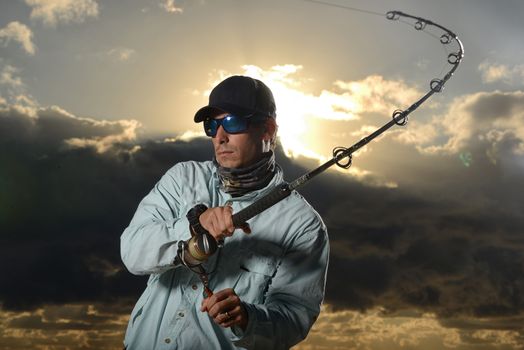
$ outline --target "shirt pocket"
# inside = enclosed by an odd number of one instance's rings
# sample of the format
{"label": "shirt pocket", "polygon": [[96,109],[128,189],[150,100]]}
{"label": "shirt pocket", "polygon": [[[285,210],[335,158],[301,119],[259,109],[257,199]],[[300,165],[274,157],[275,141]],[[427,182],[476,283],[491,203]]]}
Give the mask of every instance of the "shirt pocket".
{"label": "shirt pocket", "polygon": [[266,256],[254,255],[242,252],[241,256],[243,257],[239,262],[240,275],[237,284],[234,289],[243,301],[256,304],[259,303],[263,303],[272,278],[276,272],[278,266],[276,258],[271,256]]}

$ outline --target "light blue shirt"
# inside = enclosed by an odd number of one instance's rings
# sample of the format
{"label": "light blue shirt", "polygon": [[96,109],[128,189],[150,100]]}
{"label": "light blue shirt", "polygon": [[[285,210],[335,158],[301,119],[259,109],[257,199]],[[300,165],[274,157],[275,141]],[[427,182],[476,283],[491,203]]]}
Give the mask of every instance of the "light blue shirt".
{"label": "light blue shirt", "polygon": [[173,266],[178,240],[189,240],[190,234],[186,213],[198,203],[213,207],[231,204],[234,212],[239,211],[284,181],[278,165],[276,175],[266,188],[233,198],[220,189],[215,165],[210,161],[179,163],[170,169],[141,202],[130,224],[121,235],[121,254],[124,264],[131,273],[138,275],[150,275],[146,288],[136,304],[131,314],[124,342],[128,350],[177,349],[287,349],[305,338],[319,313],[324,294],[329,251],[329,245],[326,228],[317,212],[295,191],[287,198],[248,221],[253,232],[248,235],[239,230],[225,240],[224,246],[203,265],[209,273],[209,287],[215,292],[232,287],[242,301],[248,313],[248,324],[244,333],[239,327],[223,328],[216,324],[207,313],[199,311],[204,295],[199,276],[182,265]]}

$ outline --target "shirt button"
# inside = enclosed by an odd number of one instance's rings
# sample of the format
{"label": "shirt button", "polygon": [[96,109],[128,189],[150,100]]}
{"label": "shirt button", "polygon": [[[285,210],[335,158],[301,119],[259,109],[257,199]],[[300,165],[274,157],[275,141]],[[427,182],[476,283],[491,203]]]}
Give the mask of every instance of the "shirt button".
{"label": "shirt button", "polygon": [[180,317],[184,317],[184,313],[183,312],[179,312],[178,314]]}
{"label": "shirt button", "polygon": [[195,284],[193,284],[192,287],[193,290],[197,290],[198,286]]}
{"label": "shirt button", "polygon": [[165,343],[169,344],[171,341],[171,339],[169,338],[165,338],[164,342],[165,340]]}

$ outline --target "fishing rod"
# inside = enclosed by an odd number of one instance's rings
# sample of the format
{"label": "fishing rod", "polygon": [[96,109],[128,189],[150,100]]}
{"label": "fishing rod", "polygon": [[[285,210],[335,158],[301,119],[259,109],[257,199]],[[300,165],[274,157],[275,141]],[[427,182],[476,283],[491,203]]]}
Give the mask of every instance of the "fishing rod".
{"label": "fishing rod", "polygon": [[[464,46],[455,33],[445,27],[424,18],[407,14],[400,11],[388,11],[385,16],[389,20],[397,21],[404,19],[414,22],[413,26],[416,30],[421,31],[430,26],[440,29],[442,33],[439,39],[442,45],[448,45],[454,42],[457,46],[457,50],[448,54],[446,62],[452,66],[442,78],[435,78],[430,81],[428,92],[404,110],[398,109],[393,112],[391,120],[364,138],[349,147],[334,147],[331,159],[289,183],[284,183],[276,187],[267,194],[232,216],[233,224],[236,228],[245,226],[247,221],[286,198],[296,189],[303,185],[335,164],[341,168],[348,169],[352,164],[352,154],[395,125],[404,127],[408,121],[408,116],[434,94],[442,91],[447,81],[452,77],[464,57]],[[212,291],[208,288],[208,275],[202,265],[209,257],[215,253],[219,246],[213,237],[207,231],[200,234],[196,232],[188,242],[180,242],[179,251],[179,257],[183,264],[199,275],[204,285],[204,291],[208,297],[212,295]],[[305,0],[307,1],[319,3],[372,14],[379,13],[313,0]]]}
{"label": "fishing rod", "polygon": [[352,164],[352,154],[395,125],[404,126],[408,123],[408,115],[414,111],[430,97],[434,94],[442,91],[445,84],[452,76],[458,67],[464,56],[464,51],[462,43],[452,31],[432,21],[419,17],[407,14],[400,11],[390,11],[386,13],[386,18],[390,20],[398,20],[403,17],[415,20],[414,28],[418,30],[422,30],[427,26],[434,26],[444,31],[440,38],[440,42],[445,45],[449,44],[454,40],[458,45],[458,51],[450,53],[447,61],[453,67],[441,78],[431,79],[429,91],[405,110],[398,109],[393,112],[391,120],[375,131],[349,147],[338,147],[334,148],[332,158],[320,166],[296,179],[290,183],[285,183],[277,187],[265,196],[233,215],[233,222],[236,228],[242,225],[248,220],[289,196],[293,190],[303,185],[314,177],[320,174],[335,164],[341,168],[348,169]]}

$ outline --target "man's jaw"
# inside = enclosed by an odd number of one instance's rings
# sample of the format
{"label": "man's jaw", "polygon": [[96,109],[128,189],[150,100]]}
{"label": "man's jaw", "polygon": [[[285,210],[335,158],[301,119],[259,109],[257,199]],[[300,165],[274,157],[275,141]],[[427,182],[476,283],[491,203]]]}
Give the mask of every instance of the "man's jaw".
{"label": "man's jaw", "polygon": [[234,167],[236,164],[236,158],[235,153],[233,150],[229,149],[224,149],[222,148],[215,151],[215,156],[217,161],[221,166],[229,168]]}

